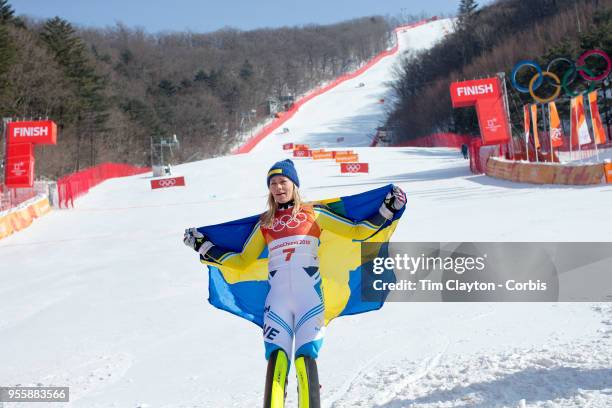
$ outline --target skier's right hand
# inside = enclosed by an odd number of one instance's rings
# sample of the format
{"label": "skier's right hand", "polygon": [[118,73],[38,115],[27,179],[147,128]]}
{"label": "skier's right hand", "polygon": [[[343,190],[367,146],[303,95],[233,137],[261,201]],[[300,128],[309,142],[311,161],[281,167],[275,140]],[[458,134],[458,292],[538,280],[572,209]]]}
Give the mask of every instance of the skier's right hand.
{"label": "skier's right hand", "polygon": [[185,245],[186,245],[194,250],[204,256],[209,249],[213,246],[212,242],[207,238],[207,236],[197,230],[197,228],[190,228],[185,230],[183,241]]}

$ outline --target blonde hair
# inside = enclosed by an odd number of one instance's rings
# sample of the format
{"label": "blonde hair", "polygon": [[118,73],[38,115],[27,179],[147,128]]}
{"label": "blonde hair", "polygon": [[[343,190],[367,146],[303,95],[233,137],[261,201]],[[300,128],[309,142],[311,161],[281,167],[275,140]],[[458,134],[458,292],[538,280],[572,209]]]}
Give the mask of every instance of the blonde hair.
{"label": "blonde hair", "polygon": [[[275,213],[278,209],[278,203],[275,201],[271,191],[268,195],[267,206],[267,210],[262,214],[260,218],[261,226],[271,228],[273,221]],[[300,211],[302,206],[305,204],[302,200],[298,187],[294,184],[293,194],[291,199],[294,201],[293,206],[292,212],[292,216],[294,216]]]}

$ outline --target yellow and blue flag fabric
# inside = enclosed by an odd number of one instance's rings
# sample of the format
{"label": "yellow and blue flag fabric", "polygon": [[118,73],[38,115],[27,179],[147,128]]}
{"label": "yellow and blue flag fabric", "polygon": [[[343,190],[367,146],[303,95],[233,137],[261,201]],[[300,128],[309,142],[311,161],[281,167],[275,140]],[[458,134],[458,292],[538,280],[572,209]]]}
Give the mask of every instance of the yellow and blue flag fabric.
{"label": "yellow and blue flag fabric", "polygon": [[[374,277],[366,276],[363,262],[370,262],[375,257],[386,257],[388,253],[388,243],[405,209],[395,213],[393,219],[385,222],[373,235],[362,241],[355,240],[337,235],[329,231],[323,230],[320,237],[319,256],[325,311],[325,324],[339,316],[356,314],[381,309],[388,293],[383,293],[376,297],[376,301],[363,301],[361,294],[363,285],[369,285],[373,279],[382,279],[386,282],[396,282],[392,268]],[[266,246],[259,256],[246,270],[239,271],[220,265],[214,266],[208,263],[209,275],[209,302],[214,306],[248,320],[262,327],[265,302],[269,290],[267,260],[268,251]],[[323,204],[333,212],[355,222],[363,221],[378,211],[387,194],[392,191],[393,185],[389,185],[359,194],[317,201],[313,204]],[[231,251],[240,252],[261,217],[257,215],[225,223],[197,228],[203,233],[216,245]],[[380,244],[368,246],[370,253],[362,258],[361,241]]]}

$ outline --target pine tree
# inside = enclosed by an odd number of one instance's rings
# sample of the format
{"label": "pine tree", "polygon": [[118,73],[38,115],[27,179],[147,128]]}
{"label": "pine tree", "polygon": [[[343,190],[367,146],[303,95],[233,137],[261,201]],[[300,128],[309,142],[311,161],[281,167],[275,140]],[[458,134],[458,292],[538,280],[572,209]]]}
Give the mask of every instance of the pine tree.
{"label": "pine tree", "polygon": [[252,76],[254,72],[254,69],[252,65],[247,58],[245,60],[240,70],[239,75],[243,80],[249,80]]}
{"label": "pine tree", "polygon": [[0,24],[4,24],[6,23],[13,22],[15,19],[14,15],[14,11],[11,6],[12,5],[8,4],[8,0],[0,0]]}
{"label": "pine tree", "polygon": [[475,0],[460,0],[459,7],[459,15],[462,16],[471,15],[477,9],[479,5],[478,4]]}
{"label": "pine tree", "polygon": [[201,70],[198,70],[194,77],[194,81],[197,82],[204,82],[208,80],[208,76],[204,70],[200,69]]}
{"label": "pine tree", "polygon": [[14,42],[10,35],[8,24],[10,23],[14,24],[15,22],[14,12],[7,0],[0,0],[0,93],[4,93],[7,89],[7,83],[6,74],[13,63],[16,55],[16,50]]}
{"label": "pine tree", "polygon": [[0,23],[0,88],[5,82],[5,75],[9,68],[12,64],[15,56],[15,46],[9,35],[9,29],[4,25]]}
{"label": "pine tree", "polygon": [[50,50],[72,84],[75,97],[72,106],[67,107],[69,117],[67,119],[75,122],[78,129],[76,169],[80,168],[80,152],[83,135],[88,134],[90,138],[90,164],[95,165],[93,135],[104,131],[107,118],[108,101],[103,93],[105,86],[103,78],[97,74],[88,58],[85,44],[77,35],[70,23],[56,16],[45,23],[41,35],[42,39]]}

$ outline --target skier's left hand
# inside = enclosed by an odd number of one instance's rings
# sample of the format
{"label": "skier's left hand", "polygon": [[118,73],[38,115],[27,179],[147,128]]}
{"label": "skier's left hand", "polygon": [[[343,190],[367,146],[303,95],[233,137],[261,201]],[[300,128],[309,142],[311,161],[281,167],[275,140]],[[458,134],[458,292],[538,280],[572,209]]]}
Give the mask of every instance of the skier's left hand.
{"label": "skier's left hand", "polygon": [[407,201],[405,192],[398,186],[394,185],[391,191],[386,196],[384,201],[379,210],[384,217],[388,219],[392,219],[394,214],[401,210],[405,206]]}
{"label": "skier's left hand", "polygon": [[190,228],[185,230],[184,236],[183,240],[184,244],[191,248],[200,254],[205,255],[208,250],[213,246],[212,242],[202,233],[197,230],[197,228]]}

